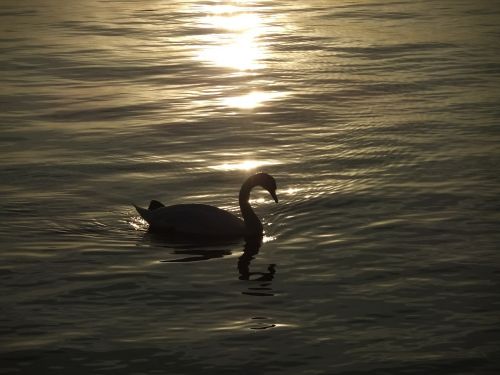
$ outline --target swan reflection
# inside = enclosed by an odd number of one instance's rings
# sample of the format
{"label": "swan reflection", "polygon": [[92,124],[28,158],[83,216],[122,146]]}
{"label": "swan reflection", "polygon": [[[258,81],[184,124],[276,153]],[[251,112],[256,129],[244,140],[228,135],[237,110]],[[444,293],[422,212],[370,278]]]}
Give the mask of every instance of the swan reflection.
{"label": "swan reflection", "polygon": [[[275,264],[270,264],[268,267],[267,272],[250,272],[250,266],[251,262],[255,257],[258,253],[262,244],[262,238],[257,239],[253,238],[246,241],[245,245],[244,250],[238,261],[238,270],[240,274],[239,280],[249,280],[251,279],[257,281],[270,281],[273,279],[275,272]],[[257,279],[253,277],[258,276]]]}
{"label": "swan reflection", "polygon": [[228,255],[232,254],[231,250],[221,249],[207,249],[203,250],[197,249],[181,249],[177,250],[174,250],[174,254],[183,255],[189,255],[186,257],[169,260],[160,260],[160,262],[171,263],[181,263],[199,261],[207,260],[217,258],[221,258]]}
{"label": "swan reflection", "polygon": [[[235,244],[230,242],[224,242],[216,243],[210,242],[206,244],[194,243],[187,242],[181,239],[170,238],[160,234],[152,232],[145,232],[143,240],[166,248],[173,249],[173,255],[181,255],[182,257],[172,259],[160,260],[161,263],[184,263],[202,261],[230,256],[234,253],[230,248],[234,248]],[[263,243],[263,237],[252,237],[246,239],[244,246],[242,255],[238,258],[237,265],[237,269],[239,274],[238,279],[244,281],[248,281],[263,282],[256,287],[250,287],[242,294],[261,296],[269,296],[273,295],[270,283],[273,279],[276,272],[276,264],[269,264],[266,271],[251,271],[251,264],[258,254]]]}

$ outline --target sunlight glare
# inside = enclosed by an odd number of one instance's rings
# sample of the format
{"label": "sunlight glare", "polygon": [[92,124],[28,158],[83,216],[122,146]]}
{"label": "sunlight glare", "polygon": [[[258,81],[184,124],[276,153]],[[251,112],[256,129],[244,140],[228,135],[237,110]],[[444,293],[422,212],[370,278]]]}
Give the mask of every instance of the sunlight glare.
{"label": "sunlight glare", "polygon": [[233,15],[229,16],[225,15],[210,16],[206,18],[207,23],[211,24],[214,27],[232,31],[240,31],[244,30],[250,34],[258,34],[261,22],[259,17],[255,14],[242,13],[242,14]]}
{"label": "sunlight glare", "polygon": [[258,47],[257,43],[251,38],[245,35],[238,35],[230,42],[225,44],[208,46],[199,53],[199,58],[205,61],[208,61],[218,66],[231,68],[242,71],[259,69],[263,67],[263,65],[260,61],[263,57],[263,53],[262,49]]}
{"label": "sunlight glare", "polygon": [[222,103],[227,106],[232,107],[243,109],[249,109],[254,108],[258,106],[267,101],[269,101],[284,95],[283,93],[273,92],[254,91],[244,95],[240,96],[226,98],[222,99]]}
{"label": "sunlight glare", "polygon": [[217,170],[226,171],[243,170],[247,171],[256,169],[263,166],[280,164],[279,162],[272,160],[261,161],[253,160],[247,160],[237,163],[226,163],[213,166],[209,167],[209,168]]}
{"label": "sunlight glare", "polygon": [[263,243],[266,243],[271,242],[275,240],[276,240],[276,236],[270,236],[264,235],[263,238]]}
{"label": "sunlight glare", "polygon": [[292,188],[292,187],[283,191],[282,193],[288,195],[294,195],[303,190],[305,189],[301,188]]}
{"label": "sunlight glare", "polygon": [[261,43],[258,42],[258,38],[264,31],[261,18],[256,13],[249,13],[247,8],[234,5],[218,5],[216,6],[206,7],[204,11],[209,14],[202,19],[202,25],[208,29],[222,30],[220,32],[208,34],[204,36],[205,44],[197,55],[199,59],[209,62],[218,66],[227,67],[241,71],[261,69],[263,66],[262,60],[264,55],[264,49]]}

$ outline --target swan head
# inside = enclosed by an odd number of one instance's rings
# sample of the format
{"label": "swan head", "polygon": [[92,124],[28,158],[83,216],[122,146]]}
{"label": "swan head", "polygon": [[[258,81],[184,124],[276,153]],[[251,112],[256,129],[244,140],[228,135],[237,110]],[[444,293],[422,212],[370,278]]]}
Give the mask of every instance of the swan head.
{"label": "swan head", "polygon": [[266,173],[261,172],[254,175],[250,177],[254,186],[260,186],[264,189],[268,191],[275,201],[277,204],[278,202],[278,198],[276,193],[277,187],[277,185],[275,179],[270,175]]}

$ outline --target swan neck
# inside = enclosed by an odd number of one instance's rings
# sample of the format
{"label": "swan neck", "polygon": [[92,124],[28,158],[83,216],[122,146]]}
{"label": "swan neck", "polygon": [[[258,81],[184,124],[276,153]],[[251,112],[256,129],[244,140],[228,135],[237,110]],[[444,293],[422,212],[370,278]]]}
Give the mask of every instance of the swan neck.
{"label": "swan neck", "polygon": [[247,180],[242,186],[240,190],[239,197],[239,203],[241,212],[245,225],[246,235],[262,234],[263,230],[262,224],[250,205],[249,203],[250,193],[251,191],[256,185],[251,182]]}

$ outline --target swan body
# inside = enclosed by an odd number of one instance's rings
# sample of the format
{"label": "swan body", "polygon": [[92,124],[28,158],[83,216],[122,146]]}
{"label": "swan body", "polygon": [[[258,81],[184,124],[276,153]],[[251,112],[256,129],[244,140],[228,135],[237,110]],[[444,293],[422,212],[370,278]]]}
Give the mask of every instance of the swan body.
{"label": "swan body", "polygon": [[244,223],[241,219],[226,211],[213,206],[201,204],[179,204],[150,210],[135,206],[137,210],[143,219],[149,223],[151,231],[160,232],[167,234],[194,234],[202,236],[209,236],[213,234],[220,236],[243,236],[245,227]]}
{"label": "swan body", "polygon": [[166,206],[155,200],[151,201],[148,210],[134,205],[136,209],[143,219],[148,222],[150,231],[171,235],[214,237],[241,237],[262,236],[263,228],[261,223],[248,202],[251,190],[256,186],[260,186],[268,191],[277,203],[278,201],[276,194],[276,183],[273,177],[265,173],[257,173],[246,180],[240,189],[239,198],[240,208],[243,220],[229,212],[213,206],[202,204],[182,204]]}

